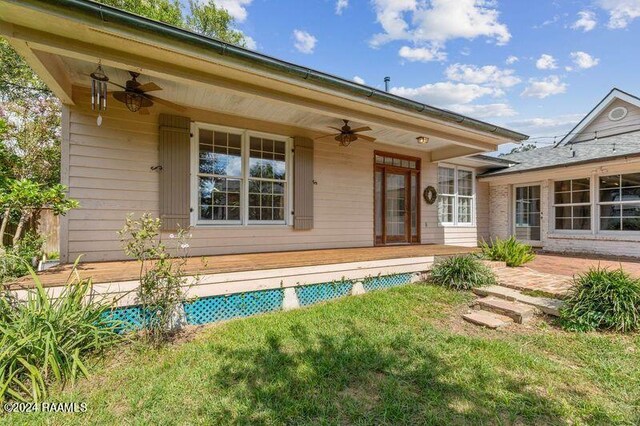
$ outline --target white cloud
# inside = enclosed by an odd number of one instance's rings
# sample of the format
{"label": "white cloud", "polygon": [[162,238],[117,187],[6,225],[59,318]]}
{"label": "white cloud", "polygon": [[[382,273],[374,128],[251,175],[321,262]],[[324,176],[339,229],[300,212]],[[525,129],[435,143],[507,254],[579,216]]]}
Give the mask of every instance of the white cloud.
{"label": "white cloud", "polygon": [[353,81],[359,84],[363,84],[364,85],[366,83],[364,79],[357,75],[353,77]]}
{"label": "white cloud", "polygon": [[240,22],[244,22],[246,20],[248,13],[246,9],[252,2],[254,0],[211,0],[216,6],[227,10],[231,17],[233,17],[236,21]]}
{"label": "white cloud", "polygon": [[519,58],[516,56],[512,55],[506,58],[505,62],[508,65],[514,64],[514,63],[519,61]]}
{"label": "white cloud", "polygon": [[640,16],[640,0],[599,0],[598,5],[609,13],[609,20],[607,26],[612,29],[617,29],[626,28],[632,21]]}
{"label": "white cloud", "polygon": [[[509,127],[533,136],[562,135],[571,130],[584,116],[584,114],[565,114],[550,118],[544,117],[526,118],[509,122],[507,125]],[[552,138],[549,142],[553,142]]]}
{"label": "white cloud", "polygon": [[294,43],[295,48],[302,53],[309,54],[313,53],[314,50],[317,43],[317,38],[306,31],[296,29],[293,31]]}
{"label": "white cloud", "polygon": [[444,72],[448,79],[459,82],[491,86],[492,87],[501,87],[506,88],[511,87],[521,82],[521,79],[514,75],[514,70],[510,69],[502,69],[493,65],[488,65],[480,67],[473,65],[459,64],[457,63],[449,66]]}
{"label": "white cloud", "polygon": [[499,45],[504,45],[510,40],[511,35],[506,25],[499,21],[499,13],[495,7],[496,3],[492,0],[432,0],[428,2],[417,0],[373,0],[378,23],[381,25],[383,32],[374,35],[370,42],[373,47],[377,47],[385,43],[396,40],[401,40],[413,43],[414,48],[424,48],[426,52],[438,52],[444,49],[445,43],[450,40],[459,38],[472,39],[479,37],[485,37]]}
{"label": "white cloud", "polygon": [[446,53],[442,51],[436,46],[432,46],[428,48],[424,47],[418,47],[414,48],[407,46],[403,46],[399,51],[399,56],[412,62],[444,61],[447,57]]}
{"label": "white cloud", "polygon": [[564,93],[567,87],[566,83],[562,82],[558,76],[553,75],[542,79],[530,79],[529,84],[521,94],[521,96],[532,97],[543,99],[549,96]]}
{"label": "white cloud", "polygon": [[582,51],[578,51],[576,52],[571,52],[570,56],[572,57],[573,62],[578,68],[585,69],[591,68],[599,64],[599,59],[593,57],[587,53]]}
{"label": "white cloud", "polygon": [[501,117],[509,117],[517,115],[517,113],[509,104],[503,103],[493,103],[489,104],[454,104],[449,106],[449,109],[459,113],[481,119]]}
{"label": "white cloud", "polygon": [[339,15],[341,15],[344,9],[347,8],[349,3],[348,0],[337,0],[336,3],[335,13]]}
{"label": "white cloud", "polygon": [[548,54],[542,54],[538,60],[536,62],[536,66],[538,69],[545,70],[556,69],[557,67],[556,59],[552,56]]}
{"label": "white cloud", "polygon": [[476,84],[469,84],[449,82],[436,82],[438,83],[426,84],[417,88],[399,87],[391,87],[390,92],[396,95],[409,98],[429,104],[444,107],[457,104],[467,104],[475,100],[484,96],[498,96],[503,95],[502,90],[488,87],[484,87]]}
{"label": "white cloud", "polygon": [[245,39],[246,47],[247,48],[251,50],[257,50],[257,42],[251,37],[245,34],[243,34]]}
{"label": "white cloud", "polygon": [[590,31],[594,29],[597,23],[595,12],[591,11],[583,10],[578,12],[579,19],[572,24],[571,27],[572,29],[579,30],[586,32]]}

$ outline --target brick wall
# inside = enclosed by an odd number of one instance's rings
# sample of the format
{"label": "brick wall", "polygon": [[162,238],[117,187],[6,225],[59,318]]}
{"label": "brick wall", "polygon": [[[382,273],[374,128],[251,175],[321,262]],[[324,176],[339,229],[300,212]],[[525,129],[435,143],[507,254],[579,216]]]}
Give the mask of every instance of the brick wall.
{"label": "brick wall", "polygon": [[510,229],[510,206],[509,202],[510,185],[491,185],[489,193],[489,213],[489,231],[491,238],[506,238],[511,234]]}

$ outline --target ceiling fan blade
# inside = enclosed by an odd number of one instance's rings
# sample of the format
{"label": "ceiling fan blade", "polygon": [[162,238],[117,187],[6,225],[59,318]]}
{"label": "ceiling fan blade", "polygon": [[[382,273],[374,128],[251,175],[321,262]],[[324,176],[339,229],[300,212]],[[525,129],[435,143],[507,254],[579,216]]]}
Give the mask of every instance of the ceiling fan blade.
{"label": "ceiling fan blade", "polygon": [[337,135],[331,134],[327,135],[325,135],[318,137],[314,138],[313,140],[317,140],[329,137],[334,137]]}
{"label": "ceiling fan blade", "polygon": [[372,129],[370,127],[366,126],[365,127],[355,128],[357,129],[353,129],[350,131],[354,133],[366,131],[371,131]]}
{"label": "ceiling fan blade", "polygon": [[328,126],[329,129],[336,130],[338,132],[342,133],[342,129],[341,128],[331,127],[333,126]]}
{"label": "ceiling fan blade", "polygon": [[358,138],[361,139],[372,142],[375,142],[376,139],[372,137],[364,135],[357,135]]}
{"label": "ceiling fan blade", "polygon": [[169,107],[177,111],[185,111],[186,109],[185,107],[181,106],[170,101],[165,100],[151,95],[145,94],[144,95],[145,97],[159,104],[161,104]]}
{"label": "ceiling fan blade", "polygon": [[148,108],[146,107],[144,107],[139,109],[139,113],[142,115],[150,115],[150,112]]}
{"label": "ceiling fan blade", "polygon": [[162,90],[162,88],[155,83],[153,82],[148,82],[150,83],[143,84],[137,87],[137,90],[139,90],[143,92],[147,92],[154,91]]}
{"label": "ceiling fan blade", "polygon": [[115,83],[111,81],[108,81],[108,83],[121,88],[125,90],[126,90],[126,87],[119,84]]}

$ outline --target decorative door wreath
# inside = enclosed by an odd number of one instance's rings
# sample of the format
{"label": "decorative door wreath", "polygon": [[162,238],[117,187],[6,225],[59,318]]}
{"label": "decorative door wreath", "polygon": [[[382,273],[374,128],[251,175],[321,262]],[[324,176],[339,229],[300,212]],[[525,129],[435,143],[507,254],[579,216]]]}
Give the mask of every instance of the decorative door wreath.
{"label": "decorative door wreath", "polygon": [[431,205],[435,202],[437,197],[437,193],[436,189],[432,186],[427,186],[423,192],[423,197],[426,203]]}

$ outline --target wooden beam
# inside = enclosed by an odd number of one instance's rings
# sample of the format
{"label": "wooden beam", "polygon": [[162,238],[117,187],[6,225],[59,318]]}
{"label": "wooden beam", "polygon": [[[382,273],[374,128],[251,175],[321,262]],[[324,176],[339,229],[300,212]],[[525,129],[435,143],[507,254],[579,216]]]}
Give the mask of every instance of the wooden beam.
{"label": "wooden beam", "polygon": [[[363,123],[374,124],[444,140],[453,144],[477,149],[481,152],[494,151],[499,141],[488,142],[435,129],[428,126],[410,123],[407,119],[391,118],[392,112],[382,110],[380,114],[373,114],[354,108],[350,108],[280,91],[268,91],[263,87],[246,82],[234,80],[183,65],[178,61],[171,63],[127,52],[126,54],[116,49],[50,34],[24,27],[12,26],[10,35],[27,41],[34,47],[59,55],[95,63],[100,58],[103,64],[117,68],[144,71],[147,75],[164,78],[185,84],[194,84],[204,86],[214,86],[221,90],[243,94],[289,105],[295,105],[301,109],[317,112],[339,119],[346,118]],[[6,23],[0,22],[0,33],[6,33]],[[413,119],[417,121],[429,121],[427,117]],[[137,51],[152,51],[150,46]],[[198,59],[199,62],[205,63],[205,60]],[[188,57],[192,62],[196,58]],[[449,125],[444,121],[442,125]]]}
{"label": "wooden beam", "polygon": [[8,41],[15,51],[20,55],[47,86],[60,100],[63,104],[74,105],[72,97],[72,85],[64,65],[59,57],[53,54],[45,52],[34,51],[27,42],[9,37]]}
{"label": "wooden beam", "polygon": [[441,161],[482,153],[483,151],[476,149],[465,147],[457,146],[452,147],[441,148],[431,152],[431,162]]}

